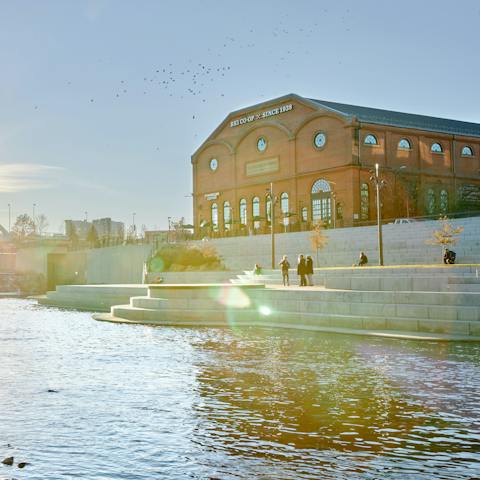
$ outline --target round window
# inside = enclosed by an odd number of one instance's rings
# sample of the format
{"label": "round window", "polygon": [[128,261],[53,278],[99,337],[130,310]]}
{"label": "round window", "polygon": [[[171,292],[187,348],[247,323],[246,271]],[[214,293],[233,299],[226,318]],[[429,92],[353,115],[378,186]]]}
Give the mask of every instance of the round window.
{"label": "round window", "polygon": [[218,163],[217,159],[214,158],[210,160],[210,168],[213,172],[214,171],[218,168]]}
{"label": "round window", "polygon": [[259,152],[262,152],[266,150],[267,146],[267,142],[265,138],[264,137],[260,137],[257,141],[257,148]]}
{"label": "round window", "polygon": [[326,143],[326,135],[322,132],[320,132],[316,134],[314,138],[314,144],[316,148],[320,148],[319,149],[324,147]]}

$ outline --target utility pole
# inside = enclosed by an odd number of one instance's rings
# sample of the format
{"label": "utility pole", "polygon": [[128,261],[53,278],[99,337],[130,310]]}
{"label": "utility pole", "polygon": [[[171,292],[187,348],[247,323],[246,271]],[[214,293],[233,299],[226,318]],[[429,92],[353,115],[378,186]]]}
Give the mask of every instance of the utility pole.
{"label": "utility pole", "polygon": [[382,230],[381,207],[380,189],[381,190],[385,184],[383,180],[380,180],[379,173],[379,165],[377,162],[375,165],[375,171],[370,178],[375,185],[376,189],[376,197],[377,219],[377,227],[378,243],[379,265],[382,266],[384,265],[383,254],[383,243]]}
{"label": "utility pole", "polygon": [[271,211],[271,267],[273,271],[275,268],[275,204],[278,199],[274,196],[273,187],[273,182],[270,183],[270,189],[266,191],[268,192],[266,197],[270,197]]}
{"label": "utility pole", "polygon": [[12,204],[8,203],[8,229],[9,235],[11,232],[11,205]]}

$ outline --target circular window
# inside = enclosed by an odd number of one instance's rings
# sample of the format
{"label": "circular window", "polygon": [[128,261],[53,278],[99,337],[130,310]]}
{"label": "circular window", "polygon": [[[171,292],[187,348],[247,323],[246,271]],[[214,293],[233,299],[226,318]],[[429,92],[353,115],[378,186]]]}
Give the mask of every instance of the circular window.
{"label": "circular window", "polygon": [[211,158],[209,165],[211,170],[215,172],[218,167],[218,163],[217,159],[213,158],[212,160]]}
{"label": "circular window", "polygon": [[315,147],[319,149],[324,147],[326,143],[326,135],[322,132],[318,132],[314,137],[314,143]]}
{"label": "circular window", "polygon": [[257,150],[260,152],[262,152],[266,150],[267,146],[267,142],[265,138],[264,137],[260,137],[257,141]]}

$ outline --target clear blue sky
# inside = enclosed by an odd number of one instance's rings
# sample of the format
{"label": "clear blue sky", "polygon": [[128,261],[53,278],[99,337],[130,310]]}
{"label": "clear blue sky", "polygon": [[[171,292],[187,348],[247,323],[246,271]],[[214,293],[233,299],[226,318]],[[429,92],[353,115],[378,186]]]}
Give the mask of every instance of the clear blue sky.
{"label": "clear blue sky", "polygon": [[480,35],[480,3],[476,0],[404,0],[400,2],[369,0],[312,1],[308,0],[177,1],[73,0],[0,0],[0,224],[8,224],[7,204],[12,203],[13,216],[32,211],[32,203],[50,219],[49,231],[59,231],[64,218],[83,219],[86,210],[90,219],[107,216],[130,223],[134,211],[137,225],[166,228],[168,216],[191,218],[191,154],[230,111],[291,92],[315,98],[471,121],[480,123]]}

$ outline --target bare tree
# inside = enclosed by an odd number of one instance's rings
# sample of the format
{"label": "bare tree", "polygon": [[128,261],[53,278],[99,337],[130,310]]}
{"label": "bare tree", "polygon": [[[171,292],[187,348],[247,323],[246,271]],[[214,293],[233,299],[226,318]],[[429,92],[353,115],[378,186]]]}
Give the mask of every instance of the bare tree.
{"label": "bare tree", "polygon": [[37,216],[36,221],[36,228],[40,236],[42,236],[45,232],[49,225],[46,215],[42,214],[41,214]]}
{"label": "bare tree", "polygon": [[456,237],[465,230],[463,227],[454,227],[446,216],[439,217],[440,229],[433,232],[433,238],[426,240],[426,243],[432,245],[437,245],[441,246],[442,250],[442,263],[445,252],[445,249],[450,246],[454,245],[458,242],[459,238]]}
{"label": "bare tree", "polygon": [[12,228],[12,232],[16,240],[20,241],[24,240],[28,237],[34,236],[35,232],[35,225],[32,219],[29,215],[25,213],[26,214],[19,215],[16,220]]}
{"label": "bare tree", "polygon": [[318,268],[319,266],[319,250],[323,249],[327,245],[329,238],[323,233],[324,227],[324,223],[320,220],[314,224],[313,229],[310,236],[310,240],[312,248],[316,251],[316,262]]}

